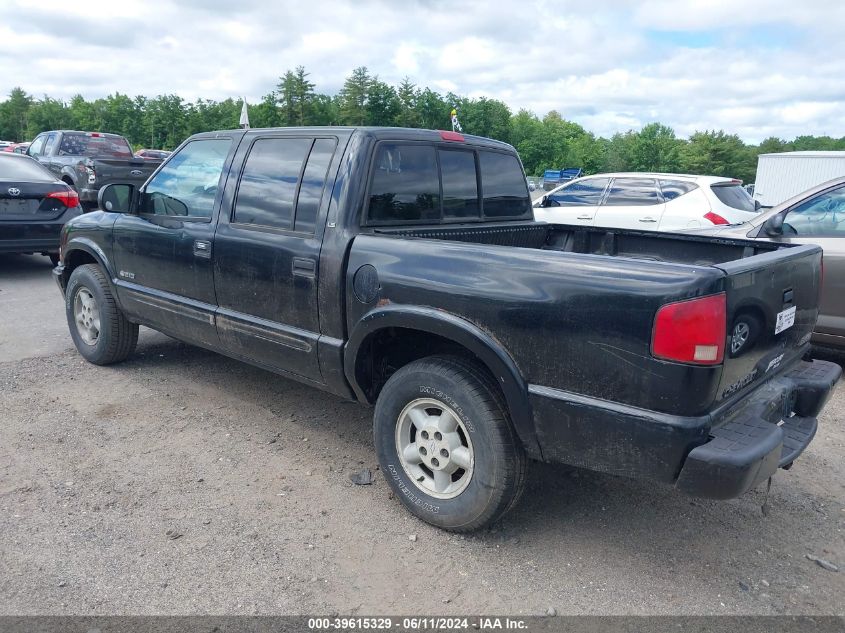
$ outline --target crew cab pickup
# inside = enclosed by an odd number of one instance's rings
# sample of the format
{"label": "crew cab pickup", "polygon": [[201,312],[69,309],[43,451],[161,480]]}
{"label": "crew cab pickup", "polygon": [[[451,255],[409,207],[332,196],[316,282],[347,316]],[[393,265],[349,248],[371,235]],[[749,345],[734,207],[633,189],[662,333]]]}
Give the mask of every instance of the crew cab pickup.
{"label": "crew cab pickup", "polygon": [[[143,186],[109,185],[100,191],[100,210],[70,220],[62,236],[62,261],[53,272],[64,295],[70,334],[81,355],[97,365],[126,360],[136,345],[139,324],[374,407],[374,439],[381,470],[398,497],[413,514],[441,528],[467,532],[497,519],[514,504],[522,488],[528,459],[556,462],[667,483],[690,495],[721,499],[738,496],[794,462],[815,435],[818,416],[842,371],[836,364],[804,360],[818,312],[821,248],[749,241],[536,223],[519,157],[511,146],[487,139],[426,130],[327,127],[223,131],[195,135],[182,144]],[[765,326],[734,355],[726,347],[731,322],[749,311]]]}
{"label": "crew cab pickup", "polygon": [[122,136],[107,133],[72,131],[49,131],[39,135],[33,140],[26,153],[35,158],[56,174],[58,178],[75,188],[82,203],[89,207],[96,204],[98,191],[103,185],[113,182],[143,184],[162,161],[153,161],[134,156],[127,140]]}

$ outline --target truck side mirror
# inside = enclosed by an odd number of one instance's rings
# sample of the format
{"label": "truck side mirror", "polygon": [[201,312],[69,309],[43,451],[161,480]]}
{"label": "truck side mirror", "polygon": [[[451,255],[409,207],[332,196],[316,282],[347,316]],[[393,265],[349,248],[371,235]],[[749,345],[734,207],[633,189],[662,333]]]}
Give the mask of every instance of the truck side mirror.
{"label": "truck side mirror", "polygon": [[106,185],[99,190],[98,195],[98,208],[104,211],[118,213],[130,213],[135,191],[135,185],[129,184],[116,183]]}
{"label": "truck side mirror", "polygon": [[767,219],[762,228],[765,234],[771,237],[781,236],[783,233],[784,215],[783,213],[779,213]]}
{"label": "truck side mirror", "polygon": [[762,207],[762,205],[759,200],[756,200],[755,198],[754,203],[755,207],[755,211],[759,211]]}

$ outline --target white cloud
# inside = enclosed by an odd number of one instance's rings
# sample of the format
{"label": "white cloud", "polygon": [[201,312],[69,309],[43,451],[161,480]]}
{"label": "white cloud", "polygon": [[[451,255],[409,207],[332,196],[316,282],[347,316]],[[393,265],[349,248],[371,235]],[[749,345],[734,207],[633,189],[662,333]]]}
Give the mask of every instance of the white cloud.
{"label": "white cloud", "polygon": [[78,92],[90,99],[117,92],[132,95],[178,94],[188,100],[245,96],[253,103],[272,90],[283,72],[302,64],[320,92],[335,93],[354,67],[365,66],[382,80],[396,84],[407,74],[418,86],[473,97],[501,98],[514,112],[523,107],[542,116],[552,109],[605,137],[658,119],[685,136],[699,129],[726,129],[754,142],[772,134],[788,137],[806,133],[845,136],[845,39],[845,2],[820,0],[802,5],[791,0],[748,0],[738,11],[735,0],[645,0],[636,6],[623,0],[514,2],[420,0],[397,3],[380,0],[308,4],[262,0],[158,0],[113,2],[90,0],[82,4],[43,0],[36,3],[18,0],[0,6],[0,95],[19,85],[32,95],[67,99]]}

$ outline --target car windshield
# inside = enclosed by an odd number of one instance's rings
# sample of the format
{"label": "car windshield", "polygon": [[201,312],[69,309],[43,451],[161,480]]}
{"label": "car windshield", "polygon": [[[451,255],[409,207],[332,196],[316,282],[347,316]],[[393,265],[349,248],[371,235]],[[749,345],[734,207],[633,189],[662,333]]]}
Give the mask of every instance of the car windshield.
{"label": "car windshield", "polygon": [[750,212],[754,212],[758,210],[753,199],[742,185],[738,183],[728,183],[724,184],[715,184],[711,185],[711,190],[723,204],[738,210]]}
{"label": "car windshield", "polygon": [[35,160],[28,157],[12,155],[8,155],[0,157],[0,180],[5,181],[48,182],[53,182],[58,179],[48,170]]}
{"label": "car windshield", "polygon": [[85,156],[91,158],[124,158],[129,159],[133,158],[133,154],[127,142],[123,137],[99,135],[95,136],[83,133],[67,133],[63,135],[58,155]]}

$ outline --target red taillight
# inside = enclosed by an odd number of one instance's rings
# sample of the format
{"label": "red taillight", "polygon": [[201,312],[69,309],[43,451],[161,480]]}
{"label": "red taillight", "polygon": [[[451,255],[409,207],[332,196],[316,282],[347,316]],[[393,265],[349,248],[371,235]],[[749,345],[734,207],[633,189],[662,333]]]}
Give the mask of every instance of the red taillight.
{"label": "red taillight", "polygon": [[465,140],[463,135],[457,132],[449,131],[440,131],[441,139],[448,141],[464,142]]}
{"label": "red taillight", "polygon": [[714,365],[723,362],[726,338],[726,299],[725,292],[701,298],[673,303],[662,306],[657,312],[654,323],[652,342],[652,353],[655,357],[680,362],[707,365]]}
{"label": "red taillight", "polygon": [[51,192],[45,197],[59,200],[68,208],[73,208],[79,206],[79,198],[77,192],[73,190],[62,190],[64,191]]}
{"label": "red taillight", "polygon": [[706,213],[703,217],[711,222],[715,225],[728,225],[729,221],[717,214],[711,211],[711,212]]}

